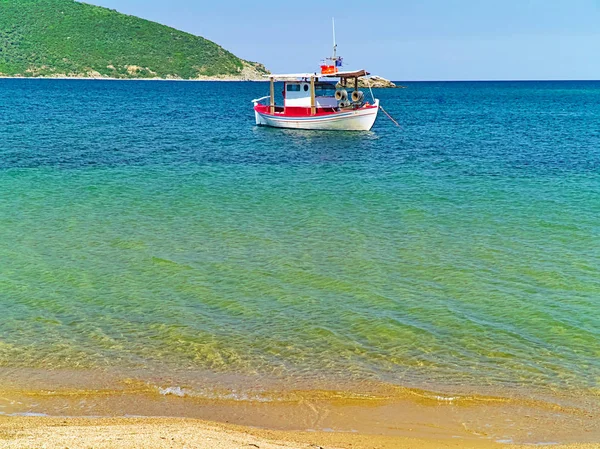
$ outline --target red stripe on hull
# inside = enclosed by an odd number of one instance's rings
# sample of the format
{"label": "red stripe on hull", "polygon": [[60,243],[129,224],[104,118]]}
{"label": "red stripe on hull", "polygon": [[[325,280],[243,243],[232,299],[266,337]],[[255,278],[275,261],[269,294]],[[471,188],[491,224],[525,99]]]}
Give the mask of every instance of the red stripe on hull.
{"label": "red stripe on hull", "polygon": [[[311,116],[311,108],[297,107],[275,107],[275,114],[270,114],[270,106],[266,105],[258,104],[253,108],[257,112],[275,117],[306,117]],[[350,112],[354,109],[336,110],[332,108],[317,108],[316,113],[313,117],[318,117],[331,116],[337,114]],[[361,111],[377,108],[375,105],[366,105],[362,107],[354,110]]]}

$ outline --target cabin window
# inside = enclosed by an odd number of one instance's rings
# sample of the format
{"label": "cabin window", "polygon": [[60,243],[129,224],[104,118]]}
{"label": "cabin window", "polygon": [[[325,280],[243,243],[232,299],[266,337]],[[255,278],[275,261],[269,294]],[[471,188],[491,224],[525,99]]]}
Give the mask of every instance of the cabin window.
{"label": "cabin window", "polygon": [[304,86],[304,90],[305,92],[309,90],[309,86],[305,84]]}
{"label": "cabin window", "polygon": [[287,87],[287,91],[290,92],[299,92],[300,90],[300,85],[298,84],[288,84]]}
{"label": "cabin window", "polygon": [[335,96],[336,87],[332,84],[317,84],[315,88],[315,96],[320,97],[331,97]]}

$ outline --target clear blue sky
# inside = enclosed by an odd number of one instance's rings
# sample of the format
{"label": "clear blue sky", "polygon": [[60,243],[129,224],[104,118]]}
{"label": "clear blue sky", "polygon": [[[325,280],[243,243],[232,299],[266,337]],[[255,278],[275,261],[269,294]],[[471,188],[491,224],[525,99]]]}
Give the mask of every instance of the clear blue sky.
{"label": "clear blue sky", "polygon": [[[273,72],[295,72],[316,70],[320,60],[331,53],[331,16],[336,18],[339,54],[345,58],[346,68],[366,68],[376,74],[396,80],[479,80],[528,79],[600,79],[600,0],[420,0],[411,2],[398,0],[294,1],[190,0],[85,0],[91,3],[159,22],[213,40],[242,58],[262,62]],[[370,4],[377,6],[371,9],[362,7]]]}

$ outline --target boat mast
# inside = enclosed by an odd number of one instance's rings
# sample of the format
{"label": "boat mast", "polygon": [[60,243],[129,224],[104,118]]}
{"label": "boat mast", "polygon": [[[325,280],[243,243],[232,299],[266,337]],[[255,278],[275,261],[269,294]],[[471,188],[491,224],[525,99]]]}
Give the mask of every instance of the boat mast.
{"label": "boat mast", "polygon": [[335,19],[333,18],[332,17],[333,36],[333,58],[334,64],[337,56],[337,46],[336,42],[335,25]]}

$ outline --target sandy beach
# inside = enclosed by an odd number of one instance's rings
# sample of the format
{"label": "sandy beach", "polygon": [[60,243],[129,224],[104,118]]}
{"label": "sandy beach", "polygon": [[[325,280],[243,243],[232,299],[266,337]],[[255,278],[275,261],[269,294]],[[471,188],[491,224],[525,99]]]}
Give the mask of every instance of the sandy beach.
{"label": "sandy beach", "polygon": [[[7,449],[43,448],[48,449],[88,449],[132,449],[136,448],[153,449],[234,449],[249,448],[272,449],[340,449],[344,448],[361,449],[381,449],[404,448],[422,449],[445,448],[491,448],[508,447],[498,443],[485,441],[469,441],[454,439],[422,439],[386,436],[337,433],[272,431],[189,419],[133,418],[98,419],[78,418],[2,417],[0,421],[0,447]],[[600,444],[575,444],[552,447],[564,449],[573,448],[586,449],[599,448]],[[531,447],[511,445],[510,448]]]}

